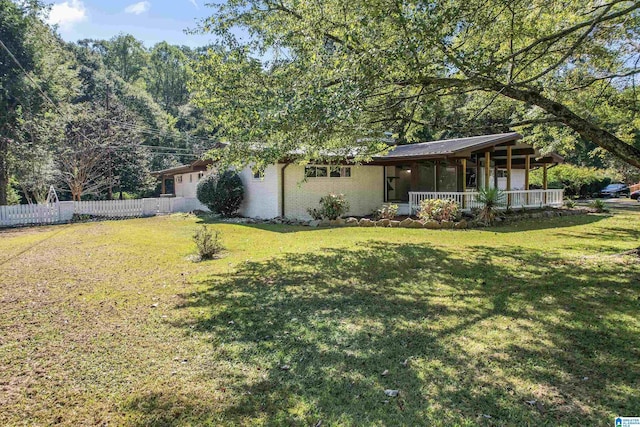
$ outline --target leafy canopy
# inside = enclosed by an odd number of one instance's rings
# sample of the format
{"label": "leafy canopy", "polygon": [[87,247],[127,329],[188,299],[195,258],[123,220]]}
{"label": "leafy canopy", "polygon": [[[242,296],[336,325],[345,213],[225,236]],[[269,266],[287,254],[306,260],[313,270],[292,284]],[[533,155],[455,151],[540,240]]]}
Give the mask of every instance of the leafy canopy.
{"label": "leafy canopy", "polygon": [[[520,124],[561,123],[574,133],[634,165],[640,167],[640,151],[629,143],[638,129],[622,129],[608,118],[620,112],[636,117],[637,111],[629,112],[628,104],[608,102],[608,111],[597,107],[604,92],[617,94],[632,86],[638,55],[639,3],[625,0],[602,1],[497,0],[407,1],[329,0],[321,2],[273,0],[231,0],[217,7],[213,16],[202,23],[201,30],[222,36],[226,49],[212,49],[197,62],[191,86],[196,102],[215,120],[221,122],[225,137],[235,143],[226,155],[238,162],[283,156],[293,149],[302,148],[308,158],[326,150],[347,153],[352,147],[366,145],[369,153],[382,147],[377,144],[389,130],[402,141],[412,141],[447,129],[447,112],[471,102],[477,104],[456,118],[460,133],[480,134],[476,121],[497,108],[499,113],[492,117],[508,128],[512,120]],[[231,32],[240,27],[250,35],[240,40]],[[257,156],[255,146],[265,148]]]}

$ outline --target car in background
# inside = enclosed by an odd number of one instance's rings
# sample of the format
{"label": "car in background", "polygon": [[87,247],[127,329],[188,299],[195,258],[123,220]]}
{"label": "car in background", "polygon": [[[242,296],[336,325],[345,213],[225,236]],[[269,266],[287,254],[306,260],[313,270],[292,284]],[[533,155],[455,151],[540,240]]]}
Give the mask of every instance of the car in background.
{"label": "car in background", "polygon": [[630,197],[630,190],[628,186],[622,183],[613,183],[608,185],[599,192],[602,197],[619,197],[623,196]]}
{"label": "car in background", "polygon": [[640,201],[640,190],[636,190],[630,194],[630,198],[638,201],[639,203]]}

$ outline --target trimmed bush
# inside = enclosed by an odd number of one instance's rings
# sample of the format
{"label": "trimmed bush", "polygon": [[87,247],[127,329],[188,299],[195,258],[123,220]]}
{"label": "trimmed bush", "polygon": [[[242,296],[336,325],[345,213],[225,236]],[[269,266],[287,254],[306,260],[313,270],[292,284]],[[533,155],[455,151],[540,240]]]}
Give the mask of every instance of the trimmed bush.
{"label": "trimmed bush", "polygon": [[237,212],[242,202],[244,194],[244,188],[241,180],[238,174],[233,171],[226,171],[221,174],[215,176],[209,175],[203,178],[199,183],[197,189],[197,196],[198,200],[209,208],[213,212],[225,216],[230,216]]}
{"label": "trimmed bush", "polygon": [[319,220],[323,219],[334,220],[339,218],[348,212],[350,205],[345,199],[343,194],[331,194],[324,196],[320,199],[320,208],[310,208],[306,210],[314,220]]}
{"label": "trimmed bush", "polygon": [[458,205],[454,200],[434,199],[422,200],[417,216],[424,221],[435,221],[439,223],[446,222],[444,221],[451,222],[455,221],[460,218],[461,213]]}

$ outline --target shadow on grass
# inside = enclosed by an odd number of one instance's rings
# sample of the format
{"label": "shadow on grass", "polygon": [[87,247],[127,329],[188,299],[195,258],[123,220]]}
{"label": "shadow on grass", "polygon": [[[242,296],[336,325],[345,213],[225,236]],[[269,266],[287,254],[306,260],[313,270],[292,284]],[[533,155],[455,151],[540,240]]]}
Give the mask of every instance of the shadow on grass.
{"label": "shadow on grass", "polygon": [[[640,338],[638,334],[640,275],[639,268],[559,259],[543,251],[473,247],[461,254],[414,244],[390,244],[371,240],[352,249],[319,248],[315,253],[287,254],[262,263],[248,261],[231,274],[215,275],[200,283],[200,291],[184,295],[185,303],[175,309],[206,314],[175,325],[212,342],[215,352],[211,376],[220,375],[220,366],[231,366],[226,379],[230,391],[226,405],[216,408],[215,419],[225,425],[258,423],[272,425],[353,425],[598,425],[609,422],[614,414],[630,414],[640,408]],[[206,401],[194,405],[176,415],[172,404],[183,407],[182,399],[164,396],[160,405],[155,395],[139,395],[129,410],[136,412],[145,425],[199,424],[212,419]],[[384,389],[400,390],[397,398],[385,397]]]}

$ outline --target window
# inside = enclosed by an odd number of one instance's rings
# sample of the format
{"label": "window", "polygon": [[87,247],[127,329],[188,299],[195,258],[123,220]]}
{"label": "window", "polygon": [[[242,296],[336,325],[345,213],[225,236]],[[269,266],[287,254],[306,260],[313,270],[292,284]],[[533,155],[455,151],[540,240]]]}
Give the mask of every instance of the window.
{"label": "window", "polygon": [[323,178],[327,177],[334,178],[340,178],[351,177],[351,167],[344,167],[336,166],[338,167],[316,166],[305,166],[305,178]]}
{"label": "window", "polygon": [[305,166],[305,177],[310,178],[314,178],[327,177],[327,167],[325,166]]}
{"label": "window", "polygon": [[198,180],[202,179],[204,176],[204,172],[199,172],[198,175]]}
{"label": "window", "polygon": [[262,171],[258,170],[253,172],[253,178],[256,180],[264,180],[265,173]]}
{"label": "window", "polygon": [[507,170],[505,169],[498,169],[497,173],[497,177],[500,178],[507,178]]}
{"label": "window", "polygon": [[177,175],[175,179],[176,183],[182,183],[182,175]]}

